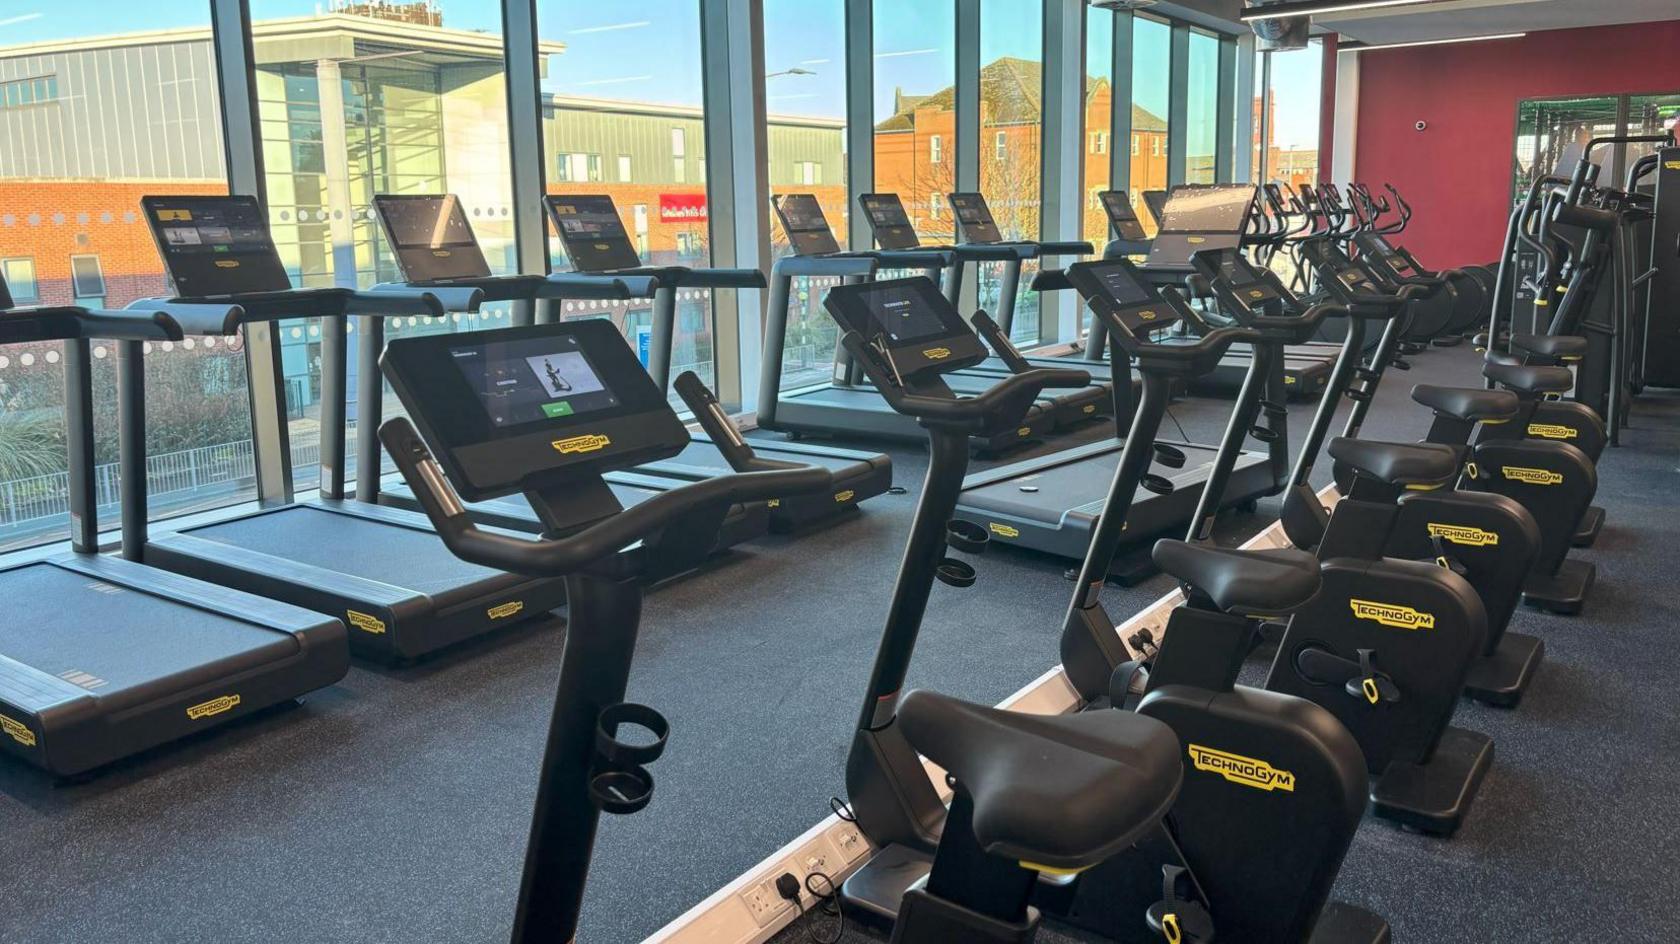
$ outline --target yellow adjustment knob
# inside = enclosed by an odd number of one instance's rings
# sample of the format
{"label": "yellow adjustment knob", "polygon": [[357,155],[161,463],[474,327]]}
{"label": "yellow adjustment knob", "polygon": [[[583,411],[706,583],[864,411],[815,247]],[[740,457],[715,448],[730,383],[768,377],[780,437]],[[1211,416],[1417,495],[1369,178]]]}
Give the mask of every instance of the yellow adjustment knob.
{"label": "yellow adjustment knob", "polygon": [[1184,937],[1176,914],[1169,913],[1163,917],[1162,926],[1168,944],[1181,944]]}
{"label": "yellow adjustment knob", "polygon": [[1362,682],[1362,689],[1366,698],[1370,704],[1374,705],[1378,703],[1380,699],[1380,692],[1375,678],[1365,678]]}

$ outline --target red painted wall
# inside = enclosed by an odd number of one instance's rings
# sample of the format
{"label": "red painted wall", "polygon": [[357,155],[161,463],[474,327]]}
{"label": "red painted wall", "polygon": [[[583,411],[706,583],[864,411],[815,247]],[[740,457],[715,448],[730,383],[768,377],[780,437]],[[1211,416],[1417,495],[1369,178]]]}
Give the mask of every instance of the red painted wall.
{"label": "red painted wall", "polygon": [[[1525,98],[1578,95],[1662,93],[1680,90],[1680,20],[1623,26],[1538,32],[1517,40],[1419,47],[1361,53],[1356,172],[1358,178],[1380,192],[1381,183],[1392,182],[1417,212],[1403,242],[1426,264],[1440,267],[1489,261],[1498,256],[1508,218],[1517,103]],[[1424,133],[1413,129],[1419,119],[1429,123]]]}

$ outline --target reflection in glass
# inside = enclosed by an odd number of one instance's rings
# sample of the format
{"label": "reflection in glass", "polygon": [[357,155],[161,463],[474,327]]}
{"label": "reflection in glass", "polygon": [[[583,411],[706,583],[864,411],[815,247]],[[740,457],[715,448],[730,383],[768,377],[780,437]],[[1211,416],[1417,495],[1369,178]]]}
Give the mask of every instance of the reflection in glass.
{"label": "reflection in glass", "polygon": [[1165,190],[1167,185],[1169,89],[1171,30],[1166,24],[1143,16],[1133,18],[1133,37],[1132,84],[1133,88],[1130,185],[1127,189],[1146,233],[1152,237],[1158,225],[1144,204],[1143,194],[1152,190]]}
{"label": "reflection in glass", "polygon": [[[991,0],[981,6],[980,139],[980,185],[1003,240],[1038,240],[1042,197],[1042,164],[1043,10],[1037,0]],[[1035,261],[1023,265],[1011,334],[1017,340],[1030,344],[1039,342],[1039,297],[1028,288],[1039,264]],[[978,306],[987,311],[999,310],[1000,263],[979,265]]]}
{"label": "reflection in glass", "polygon": [[1213,184],[1216,180],[1216,156],[1218,124],[1218,39],[1192,30],[1189,39],[1188,82],[1185,138],[1186,152],[1185,182],[1192,184]]}

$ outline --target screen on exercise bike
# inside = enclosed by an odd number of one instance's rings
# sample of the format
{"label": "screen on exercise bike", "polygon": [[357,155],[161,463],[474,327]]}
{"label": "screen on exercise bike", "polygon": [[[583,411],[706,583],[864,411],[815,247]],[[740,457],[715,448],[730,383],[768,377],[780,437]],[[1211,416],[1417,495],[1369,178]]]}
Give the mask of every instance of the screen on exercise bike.
{"label": "screen on exercise bike", "polygon": [[1103,259],[1077,263],[1068,267],[1066,271],[1069,281],[1097,314],[1112,322],[1117,321],[1135,336],[1174,324],[1179,320],[1178,314],[1160,294],[1159,290],[1145,280],[1134,264],[1124,259]]}
{"label": "screen on exercise bike", "polygon": [[824,307],[843,330],[857,335],[892,361],[892,367],[905,377],[923,371],[940,373],[978,363],[986,359],[986,351],[972,328],[931,280],[918,276],[906,278],[835,286],[824,297]]}
{"label": "screen on exercise bike", "polygon": [[805,193],[780,195],[772,202],[778,218],[796,254],[806,256],[838,253],[840,249],[818,201],[814,195]]}
{"label": "screen on exercise bike", "polygon": [[490,277],[491,273],[459,199],[454,195],[403,195],[379,194],[374,197],[374,204],[385,235],[396,256],[405,280],[412,282],[429,282]]}
{"label": "screen on exercise bike", "polygon": [[1280,299],[1279,295],[1265,279],[1261,272],[1236,248],[1198,251],[1194,258],[1203,273],[1221,283],[1245,306],[1255,308]]}
{"label": "screen on exercise bike", "polygon": [[618,405],[618,398],[603,380],[573,334],[554,335],[495,343],[472,342],[454,346],[449,349],[453,364],[476,395],[491,424],[500,427],[586,414]]}
{"label": "screen on exercise bike", "polygon": [[983,196],[978,193],[949,193],[948,199],[961,228],[964,239],[971,243],[998,243],[1004,240]]}

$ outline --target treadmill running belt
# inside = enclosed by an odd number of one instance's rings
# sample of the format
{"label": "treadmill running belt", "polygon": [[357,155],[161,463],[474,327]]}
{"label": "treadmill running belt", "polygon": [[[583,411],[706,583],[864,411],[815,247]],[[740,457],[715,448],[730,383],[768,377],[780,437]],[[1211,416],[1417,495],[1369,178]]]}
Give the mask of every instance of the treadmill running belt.
{"label": "treadmill running belt", "polygon": [[[1094,516],[1100,511],[1114,477],[1121,447],[1113,438],[1066,451],[1066,460],[1029,476],[1006,478],[993,483],[964,488],[962,501],[965,506],[981,504],[990,512],[1047,521],[1057,521],[1068,515],[1082,512]],[[1183,468],[1175,469],[1152,462],[1148,471],[1171,480],[1177,487],[1201,490],[1217,450],[1204,445],[1162,440],[1185,452],[1187,460]],[[1141,503],[1156,497],[1140,489],[1134,501]],[[1105,454],[1107,459],[1092,461],[1087,456]],[[1238,469],[1252,465],[1239,460]]]}
{"label": "treadmill running belt", "polygon": [[0,631],[0,654],[41,671],[77,683],[116,710],[127,701],[144,701],[152,690],[181,674],[202,675],[209,666],[222,678],[299,652],[294,636],[105,582],[42,562],[0,574],[0,590],[6,594],[7,619]]}
{"label": "treadmill running belt", "polygon": [[449,552],[434,532],[372,522],[352,515],[314,508],[306,504],[181,531],[194,537],[216,541],[362,578],[374,580],[436,596],[500,575],[499,571],[464,562]]}

